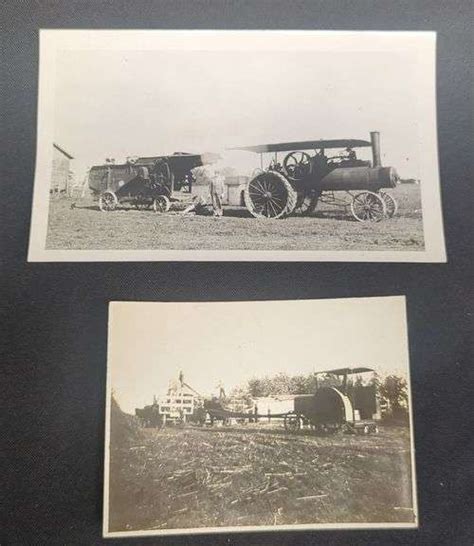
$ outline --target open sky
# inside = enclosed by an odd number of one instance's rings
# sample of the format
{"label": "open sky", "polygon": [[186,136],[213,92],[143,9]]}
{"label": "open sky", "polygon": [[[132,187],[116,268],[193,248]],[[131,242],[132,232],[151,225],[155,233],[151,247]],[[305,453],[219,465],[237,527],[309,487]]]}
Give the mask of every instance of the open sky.
{"label": "open sky", "polygon": [[[81,180],[89,166],[103,163],[106,157],[114,157],[119,163],[129,156],[163,155],[179,151],[224,153],[223,164],[235,167],[243,175],[259,165],[257,156],[248,152],[224,151],[229,147],[248,144],[326,138],[368,138],[371,130],[381,131],[382,163],[396,167],[402,177],[419,177],[419,169],[416,159],[421,151],[417,134],[419,117],[417,101],[421,99],[412,83],[416,66],[414,56],[404,52],[369,52],[259,51],[167,51],[67,50],[58,52],[56,68],[54,140],[75,157],[73,168]],[[361,158],[370,157],[369,150],[362,150]]]}
{"label": "open sky", "polygon": [[109,318],[109,354],[108,367],[110,384],[123,410],[134,414],[134,409],[151,403],[154,395],[162,395],[181,369],[187,383],[203,394],[217,393],[217,386],[221,381],[227,392],[251,378],[285,372],[291,374],[305,374],[329,368],[363,366],[374,367],[382,376],[394,373],[407,377],[408,373],[408,356],[404,297],[281,302],[190,303],[111,303]]}

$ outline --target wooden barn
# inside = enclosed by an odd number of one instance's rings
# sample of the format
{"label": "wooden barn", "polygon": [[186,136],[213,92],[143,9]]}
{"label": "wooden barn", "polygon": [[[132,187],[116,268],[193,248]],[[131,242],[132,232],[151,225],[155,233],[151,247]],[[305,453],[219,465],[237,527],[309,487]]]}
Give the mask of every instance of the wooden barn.
{"label": "wooden barn", "polygon": [[60,194],[67,194],[68,192],[70,172],[70,163],[73,158],[74,157],[57,144],[53,142],[53,161],[51,179],[50,193],[59,195]]}

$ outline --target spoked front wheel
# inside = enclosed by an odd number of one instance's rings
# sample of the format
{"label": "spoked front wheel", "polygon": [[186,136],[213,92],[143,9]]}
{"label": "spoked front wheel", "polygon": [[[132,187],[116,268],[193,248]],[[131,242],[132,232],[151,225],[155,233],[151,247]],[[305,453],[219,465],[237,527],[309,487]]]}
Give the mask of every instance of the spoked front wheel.
{"label": "spoked front wheel", "polygon": [[386,206],[384,200],[378,195],[369,191],[364,191],[354,196],[351,203],[351,211],[355,219],[361,222],[380,222],[386,215]]}
{"label": "spoked front wheel", "polygon": [[153,208],[156,213],[161,213],[168,212],[171,204],[169,198],[164,195],[160,195],[155,198],[153,202]]}
{"label": "spoked front wheel", "polygon": [[99,209],[103,212],[113,211],[116,207],[118,203],[118,199],[115,193],[111,191],[105,191],[100,195],[99,200]]}

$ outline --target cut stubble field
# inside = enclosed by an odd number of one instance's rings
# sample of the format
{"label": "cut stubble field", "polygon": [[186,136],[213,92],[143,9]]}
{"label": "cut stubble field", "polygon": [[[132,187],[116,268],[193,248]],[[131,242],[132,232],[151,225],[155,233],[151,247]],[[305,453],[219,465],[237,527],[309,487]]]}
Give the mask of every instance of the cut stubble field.
{"label": "cut stubble field", "polygon": [[68,199],[50,200],[46,249],[56,250],[260,250],[264,251],[281,250],[321,251],[344,250],[401,250],[424,250],[424,244],[420,189],[419,185],[403,185],[391,192],[398,202],[399,210],[394,218],[368,224],[355,221],[349,213],[321,204],[313,215],[308,217],[294,216],[280,220],[253,218],[245,208],[226,208],[223,217],[218,219],[204,216],[183,215],[173,211],[158,215],[151,210],[138,210],[126,205],[112,212],[100,213],[97,202],[84,199],[73,201]]}
{"label": "cut stubble field", "polygon": [[403,522],[414,523],[411,487],[409,430],[403,427],[382,428],[378,435],[358,436],[339,434],[332,436],[317,436],[313,433],[290,435],[276,425],[250,424],[224,428],[146,429],[138,431],[132,442],[111,442],[110,463],[109,531],[159,530],[230,527],[239,526],[345,523],[350,524]]}

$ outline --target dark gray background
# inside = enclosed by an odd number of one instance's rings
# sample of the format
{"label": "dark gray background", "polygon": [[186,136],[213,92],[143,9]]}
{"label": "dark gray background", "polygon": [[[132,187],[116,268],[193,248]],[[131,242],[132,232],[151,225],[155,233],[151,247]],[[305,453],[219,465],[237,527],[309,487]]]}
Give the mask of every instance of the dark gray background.
{"label": "dark gray background", "polygon": [[[162,300],[166,301],[323,298],[406,294],[408,306],[420,518],[420,530],[286,533],[176,537],[113,541],[107,543],[208,544],[473,544],[473,439],[471,344],[472,324],[469,286],[472,282],[472,152],[473,148],[472,99],[472,4],[468,1],[344,1],[174,2],[126,1],[104,2],[11,0],[2,6],[2,111],[1,218],[1,336],[2,414],[1,443],[6,449],[6,476],[2,479],[3,544],[101,544],[101,524],[106,360],[107,302],[113,300]],[[35,161],[38,42],[38,28],[262,28],[368,30],[437,30],[438,34],[438,115],[441,182],[449,264],[233,263],[91,263],[27,264],[26,258]]]}

